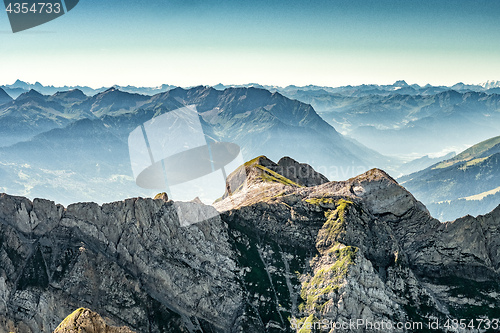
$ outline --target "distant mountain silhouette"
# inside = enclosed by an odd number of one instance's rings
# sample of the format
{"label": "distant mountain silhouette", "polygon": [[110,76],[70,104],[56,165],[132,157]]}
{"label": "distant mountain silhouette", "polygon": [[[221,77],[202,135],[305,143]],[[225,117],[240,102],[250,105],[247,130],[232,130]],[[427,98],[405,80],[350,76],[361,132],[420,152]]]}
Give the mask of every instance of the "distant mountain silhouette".
{"label": "distant mountain silhouette", "polygon": [[83,111],[89,112],[96,116],[111,115],[119,113],[123,113],[133,111],[144,104],[151,97],[143,95],[124,92],[112,87],[85,100],[75,107]]}
{"label": "distant mountain silhouette", "polygon": [[[385,85],[369,84],[364,84],[357,86],[350,85],[338,87],[332,87],[312,85],[301,86],[291,85],[284,87],[273,85],[263,85],[256,83],[243,84],[233,85],[220,83],[212,87],[218,90],[223,90],[229,88],[259,88],[268,90],[272,92],[278,91],[286,95],[293,94],[298,91],[305,91],[314,92],[321,91],[348,96],[385,95],[398,94],[423,95],[434,94],[452,89],[463,92],[468,92],[473,91],[478,92],[495,93],[495,89],[500,88],[500,81],[491,80],[478,84],[465,84],[461,82],[451,86],[433,86],[429,84],[422,86],[415,84],[410,85],[403,80],[399,80],[392,84]],[[11,97],[15,98],[24,92],[34,89],[45,95],[51,95],[57,92],[78,89],[85,93],[86,95],[91,96],[104,91],[112,87],[125,92],[142,94],[151,96],[163,92],[176,88],[174,85],[164,84],[154,87],[138,87],[129,85],[125,86],[115,85],[106,87],[94,88],[86,86],[54,86],[50,85],[46,86],[38,82],[32,84],[19,80],[14,83],[1,86]]]}
{"label": "distant mountain silhouette", "polygon": [[1,87],[0,89],[0,105],[7,103],[11,101],[12,101],[12,97],[5,92]]}
{"label": "distant mountain silhouette", "polygon": [[454,89],[427,95],[398,94],[386,95],[348,96],[331,93],[296,92],[286,96],[311,104],[323,118],[343,134],[349,135],[368,147],[386,155],[402,155],[416,153],[422,155],[440,153],[444,151],[461,150],[472,144],[485,140],[500,133],[500,95],[481,92],[459,92]]}

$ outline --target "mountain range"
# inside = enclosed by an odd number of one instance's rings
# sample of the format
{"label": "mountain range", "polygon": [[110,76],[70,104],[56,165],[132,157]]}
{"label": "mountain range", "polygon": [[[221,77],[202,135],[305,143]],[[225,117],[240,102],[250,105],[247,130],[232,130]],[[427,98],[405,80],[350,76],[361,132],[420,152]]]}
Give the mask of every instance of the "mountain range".
{"label": "mountain range", "polygon": [[[247,187],[216,203],[217,213],[203,222],[180,226],[177,209],[190,211],[195,215],[204,216],[216,208],[195,202],[174,202],[163,195],[157,199],[133,198],[107,204],[79,203],[64,207],[43,199],[31,200],[2,194],[0,200],[0,332],[15,332],[64,332],[91,327],[121,332],[329,332],[338,324],[360,323],[354,331],[375,333],[365,325],[385,325],[384,332],[448,332],[459,319],[475,327],[469,331],[485,331],[484,319],[500,317],[500,267],[499,244],[500,208],[477,218],[468,216],[452,222],[442,223],[432,218],[426,207],[383,171],[374,169],[346,181],[330,182],[317,172],[291,179],[286,178],[292,168],[312,168],[286,157],[276,163],[263,156],[247,162],[229,176],[229,182],[241,182],[241,170],[245,170]],[[96,313],[107,319],[106,324]]]}
{"label": "mountain range", "polygon": [[16,98],[20,95],[31,90],[35,90],[45,95],[52,95],[58,92],[63,92],[71,90],[79,90],[88,96],[92,96],[112,88],[118,89],[126,92],[143,94],[148,95],[152,95],[166,91],[175,88],[176,86],[166,84],[156,87],[137,87],[129,85],[125,86],[115,85],[111,87],[92,88],[87,86],[51,86],[53,85],[45,86],[38,82],[32,84],[17,79],[13,84],[1,85],[0,88],[10,95],[12,98]]}
{"label": "mountain range", "polygon": [[104,202],[137,195],[151,195],[151,191],[141,189],[135,185],[128,155],[128,135],[136,128],[152,118],[187,105],[196,105],[205,136],[217,141],[233,142],[240,146],[244,157],[266,154],[272,158],[278,158],[284,154],[307,162],[321,170],[331,179],[346,179],[375,166],[388,167],[392,164],[389,159],[340,134],[317,114],[311,106],[285,97],[279,93],[256,88],[229,88],[221,92],[213,88],[201,86],[189,89],[177,88],[151,96],[125,92],[112,88],[90,97],[79,90],[59,92],[49,96],[31,90],[0,106],[1,137],[4,147],[0,148],[0,170],[3,179],[2,188],[5,192],[33,197],[46,197],[66,204],[79,201],[91,201]]}
{"label": "mountain range", "polygon": [[[42,85],[29,86],[20,81],[10,88],[20,93],[14,99],[0,87],[0,192],[10,193],[0,195],[0,332],[68,332],[93,329],[114,332],[313,332],[350,331],[328,326],[337,323],[412,323],[413,327],[383,329],[387,332],[451,332],[453,323],[466,320],[472,332],[489,331],[478,322],[500,317],[500,237],[500,139],[498,132],[500,105],[494,81],[476,86],[458,84],[452,87],[421,87],[400,81],[392,85],[331,88],[321,87],[274,87],[251,84],[246,87],[200,86],[187,89],[166,86],[157,88],[111,87],[97,92],[73,87],[48,94]],[[239,146],[245,162],[228,175],[226,187],[193,188],[188,199],[181,201],[157,190],[139,189],[132,174],[128,139],[131,132],[140,128],[147,148],[170,133],[174,133],[178,118],[154,136],[146,135],[149,122],[186,107],[197,112],[185,136],[201,136],[208,142],[230,142]],[[219,198],[211,206],[201,203],[205,191],[213,191]],[[188,139],[179,141],[185,150]],[[358,332],[374,331],[363,327]]]}
{"label": "mountain range", "polygon": [[[443,156],[453,151],[458,152],[476,143],[494,136],[498,133],[498,125],[500,81],[489,81],[475,85],[460,83],[451,86],[411,85],[401,80],[389,85],[367,85],[338,87],[334,88],[309,85],[304,87],[292,86],[282,87],[256,84],[236,85],[215,84],[214,89],[221,91],[232,88],[249,88],[264,89],[311,105],[319,115],[342,134],[347,135],[371,149],[395,159],[402,158],[407,161],[427,155]],[[60,91],[76,90],[94,98],[100,98],[107,90],[112,89],[138,97],[142,101],[137,101],[136,108],[150,96],[160,94],[176,88],[170,84],[149,88],[145,87],[119,86],[95,89],[81,86],[69,87],[44,86],[39,83],[31,84],[18,80],[13,84],[0,87],[15,98],[30,91],[35,90],[45,95],[53,95]],[[133,109],[132,96],[115,94],[114,98],[122,98],[126,99],[124,111]],[[95,101],[89,100],[82,107],[87,111],[99,108],[101,104],[90,107]],[[10,101],[10,97],[0,91],[0,104]],[[13,143],[8,137],[3,145]],[[105,108],[99,112],[106,114]],[[42,123],[40,131],[44,129]]]}
{"label": "mountain range", "polygon": [[[500,81],[491,80],[478,84],[470,84],[458,83],[452,86],[433,86],[429,84],[422,86],[416,84],[408,85],[404,80],[400,80],[388,85],[366,84],[355,86],[350,85],[338,87],[319,86],[315,85],[301,86],[290,85],[285,87],[273,85],[263,85],[255,83],[232,85],[228,85],[220,83],[212,87],[218,90],[224,90],[228,88],[258,88],[268,90],[272,92],[279,91],[285,95],[300,92],[310,91],[313,95],[319,92],[336,93],[348,96],[358,96],[374,94],[407,94],[422,95],[433,94],[450,90],[468,92],[472,91],[477,92],[496,93],[500,93]],[[33,84],[22,81],[18,79],[12,84],[0,85],[0,87],[5,91],[13,98],[17,98],[19,95],[32,89],[37,91],[45,95],[51,95],[57,92],[77,89],[83,91],[87,96],[92,96],[111,88],[115,88],[125,92],[136,93],[147,95],[153,95],[178,87],[174,85],[164,84],[154,87],[138,87],[129,85],[125,86],[115,85],[111,87],[92,88],[87,86],[46,86],[38,82]]]}
{"label": "mountain range", "polygon": [[[127,139],[131,131],[153,118],[189,104],[196,106],[205,137],[211,140],[232,142],[240,145],[244,159],[264,154],[275,160],[284,154],[309,163],[332,180],[346,179],[374,167],[382,168],[395,177],[420,171],[450,158],[471,145],[497,135],[500,125],[500,95],[484,92],[485,88],[492,89],[496,82],[475,86],[459,84],[452,87],[426,87],[426,91],[416,95],[374,92],[372,86],[334,88],[318,87],[275,87],[250,84],[246,87],[202,86],[186,89],[163,86],[166,91],[152,95],[123,91],[114,86],[88,97],[80,88],[44,95],[32,89],[22,93],[14,100],[0,89],[0,175],[2,179],[0,190],[12,194],[48,198],[66,204],[78,201],[94,201],[101,203],[132,196],[153,196],[153,192],[137,187],[131,171]],[[463,191],[451,185],[461,174],[456,171],[449,174],[424,172],[434,180],[429,182],[425,176],[413,176],[407,187],[428,206],[434,216],[442,220],[450,220],[466,214],[478,215],[490,211],[498,201],[491,183],[482,180],[472,186],[472,179],[466,182],[470,191]],[[377,86],[379,90],[396,92],[411,87],[403,80],[392,85]],[[10,88],[26,89],[43,86],[39,84],[31,85],[19,81]],[[444,193],[438,199],[433,193]],[[399,178],[406,184],[408,178]]]}
{"label": "mountain range", "polygon": [[481,92],[463,92],[449,89],[445,91],[428,94],[411,95],[407,94],[349,96],[338,94],[321,92],[299,91],[286,96],[311,104],[323,118],[342,133],[352,137],[368,147],[386,155],[413,158],[429,154],[444,155],[452,151],[459,152],[476,143],[497,135],[500,130],[500,95]]}

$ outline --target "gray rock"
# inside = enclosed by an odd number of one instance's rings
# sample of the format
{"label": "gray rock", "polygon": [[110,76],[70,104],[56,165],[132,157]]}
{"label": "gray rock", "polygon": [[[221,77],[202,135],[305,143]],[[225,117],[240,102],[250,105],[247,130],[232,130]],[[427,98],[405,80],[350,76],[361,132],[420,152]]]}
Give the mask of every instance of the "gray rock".
{"label": "gray rock", "polygon": [[[499,240],[500,208],[484,216],[464,218],[443,224],[431,217],[423,205],[385,173],[375,169],[348,181],[322,183],[315,186],[301,186],[294,180],[280,178],[271,172],[262,178],[263,168],[246,164],[247,187],[224,198],[213,207],[194,202],[181,203],[162,198],[157,200],[137,198],[103,205],[80,203],[64,207],[45,200],[33,200],[5,195],[0,196],[0,332],[52,332],[67,314],[80,307],[90,308],[119,326],[126,326],[137,332],[296,332],[308,324],[347,322],[358,319],[367,322],[420,322],[428,324],[429,320],[480,317],[497,318],[500,305],[500,288],[499,284],[500,254]],[[259,166],[269,168],[280,165],[261,157]],[[405,332],[409,329],[389,328],[386,332]],[[295,165],[295,161],[285,159],[281,166]],[[369,328],[357,328],[356,332],[371,332]],[[331,328],[320,326],[319,331],[329,332]]]}

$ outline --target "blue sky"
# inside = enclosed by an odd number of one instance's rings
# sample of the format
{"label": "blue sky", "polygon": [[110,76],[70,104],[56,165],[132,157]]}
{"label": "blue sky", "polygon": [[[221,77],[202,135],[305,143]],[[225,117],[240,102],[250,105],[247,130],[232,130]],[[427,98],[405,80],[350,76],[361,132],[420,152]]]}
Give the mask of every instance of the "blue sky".
{"label": "blue sky", "polygon": [[30,82],[39,81],[44,84],[106,86],[114,84],[152,86],[164,83],[185,86],[204,84],[257,82],[262,84],[295,85],[315,84],[332,86],[367,83],[391,83],[402,78],[411,83],[452,84],[459,82],[476,83],[488,80],[500,80],[500,1],[449,0],[341,0],[318,1],[294,0],[243,1],[237,0],[194,0],[108,1],[80,0],[80,4],[67,14],[51,22],[24,32],[12,34],[5,11],[0,12],[0,84],[11,83],[17,78]]}

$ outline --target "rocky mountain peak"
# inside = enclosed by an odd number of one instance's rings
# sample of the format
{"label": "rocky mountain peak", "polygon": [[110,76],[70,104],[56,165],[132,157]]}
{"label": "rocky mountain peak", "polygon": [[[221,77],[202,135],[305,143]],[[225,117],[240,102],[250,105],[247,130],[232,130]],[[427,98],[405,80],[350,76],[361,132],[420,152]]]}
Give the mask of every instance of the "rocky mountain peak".
{"label": "rocky mountain peak", "polygon": [[[323,175],[317,172],[309,164],[300,163],[289,157],[282,157],[277,164],[265,156],[259,156],[245,163],[229,175],[226,181],[230,190],[232,188],[232,195],[230,199],[224,203],[217,203],[218,209],[226,210],[234,207],[235,202],[239,202],[239,204],[248,204],[259,197],[259,192],[251,190],[255,188],[266,188],[269,193],[280,192],[282,189],[291,190],[303,187],[309,187],[327,183],[328,179]],[[230,197],[227,190],[222,199]],[[257,194],[257,197],[252,197]]]}
{"label": "rocky mountain peak", "polygon": [[315,170],[309,165],[304,163],[300,163],[293,159],[289,157],[282,157],[278,162],[272,169],[285,177],[295,182],[300,185],[309,187],[324,184],[330,181],[323,175]]}
{"label": "rocky mountain peak", "polygon": [[397,184],[397,181],[392,178],[389,174],[382,170],[377,168],[374,168],[362,174],[352,178],[351,181],[363,182],[384,181],[384,182],[393,183]]}
{"label": "rocky mountain peak", "polygon": [[393,85],[393,86],[398,87],[407,87],[408,85],[406,81],[404,80],[400,80],[396,81]]}
{"label": "rocky mountain peak", "polygon": [[231,188],[243,190],[235,191],[231,197],[226,193],[221,200],[214,205],[220,212],[254,204],[259,201],[263,201],[286,194],[304,196],[316,201],[331,197],[331,193],[336,193],[352,200],[357,201],[362,200],[373,214],[389,214],[393,216],[402,216],[413,209],[429,214],[424,205],[413,197],[409,192],[384,171],[379,169],[372,169],[358,176],[345,181],[336,182],[336,181],[329,182],[327,178],[307,164],[300,163],[289,157],[283,157],[277,164],[265,156],[260,156],[244,164],[229,176],[227,181]]}
{"label": "rocky mountain peak", "polygon": [[258,165],[266,167],[273,167],[277,164],[265,156],[263,155],[261,155],[245,163],[245,166],[254,166]]}
{"label": "rocky mountain peak", "polygon": [[108,325],[102,317],[97,313],[85,308],[79,308],[71,314],[57,327],[53,333],[72,333],[76,332],[89,333],[135,333],[127,327],[117,327]]}
{"label": "rocky mountain peak", "polygon": [[362,174],[349,180],[352,185],[351,190],[355,195],[365,200],[374,214],[392,214],[396,216],[402,216],[412,208],[424,211],[428,214],[428,212],[424,205],[414,198],[413,195],[400,185],[390,176],[382,170],[378,169],[372,169]]}
{"label": "rocky mountain peak", "polygon": [[42,98],[45,96],[33,89],[30,89],[29,91],[22,94],[18,97],[17,96],[16,101],[20,101],[25,99],[29,99]]}
{"label": "rocky mountain peak", "polygon": [[51,97],[52,100],[62,100],[74,102],[84,101],[85,100],[89,98],[79,89],[71,89],[73,90],[62,91],[54,93]]}
{"label": "rocky mountain peak", "polygon": [[166,192],[161,192],[163,193],[158,193],[154,198],[155,200],[158,199],[162,200],[166,202],[169,200],[168,196]]}
{"label": "rocky mountain peak", "polygon": [[119,92],[121,91],[117,88],[119,87],[113,86],[109,88],[102,93],[103,94],[114,92]]}
{"label": "rocky mountain peak", "polygon": [[[252,180],[254,175],[255,168],[259,169],[259,179],[262,180],[262,172],[265,172],[269,170],[285,178],[292,182],[288,185],[292,185],[307,186],[305,187],[320,185],[330,181],[323,175],[314,170],[310,165],[304,163],[300,163],[293,159],[287,156],[282,158],[276,163],[265,156],[260,156],[244,164],[247,168],[249,179]],[[282,183],[284,179],[266,179],[272,182],[278,182]]]}

